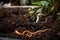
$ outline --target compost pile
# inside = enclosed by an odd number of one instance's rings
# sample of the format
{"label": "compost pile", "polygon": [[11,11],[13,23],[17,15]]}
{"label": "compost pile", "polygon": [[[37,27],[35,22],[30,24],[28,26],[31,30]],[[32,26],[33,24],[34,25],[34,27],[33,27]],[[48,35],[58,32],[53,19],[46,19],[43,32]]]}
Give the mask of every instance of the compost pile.
{"label": "compost pile", "polygon": [[52,16],[46,23],[42,23],[41,25],[41,23],[37,23],[36,25],[36,23],[31,21],[29,18],[28,14],[28,10],[27,9],[23,9],[22,7],[22,9],[18,8],[1,8],[0,11],[0,37],[5,37],[18,39],[25,40],[59,40],[60,36],[60,29],[59,31],[60,27],[60,24],[59,26],[60,22],[59,21],[53,20]]}

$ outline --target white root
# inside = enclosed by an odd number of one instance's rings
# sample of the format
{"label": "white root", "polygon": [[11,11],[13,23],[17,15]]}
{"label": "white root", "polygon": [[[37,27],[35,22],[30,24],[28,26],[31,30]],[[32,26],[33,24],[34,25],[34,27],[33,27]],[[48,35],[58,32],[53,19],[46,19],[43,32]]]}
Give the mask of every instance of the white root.
{"label": "white root", "polygon": [[44,14],[41,13],[37,14],[36,24],[37,23],[39,22],[39,17],[41,17],[41,15],[46,15]]}

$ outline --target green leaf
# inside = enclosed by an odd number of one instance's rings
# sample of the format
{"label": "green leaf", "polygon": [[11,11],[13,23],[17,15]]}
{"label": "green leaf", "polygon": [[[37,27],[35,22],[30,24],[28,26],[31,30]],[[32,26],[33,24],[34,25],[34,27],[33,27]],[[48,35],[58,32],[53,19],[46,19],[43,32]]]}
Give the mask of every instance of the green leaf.
{"label": "green leaf", "polygon": [[60,16],[60,13],[58,13],[56,14]]}
{"label": "green leaf", "polygon": [[42,5],[40,3],[40,1],[34,1],[36,2],[32,2],[32,4],[38,5]]}
{"label": "green leaf", "polygon": [[41,8],[37,10],[36,13],[42,13],[42,8]]}
{"label": "green leaf", "polygon": [[49,4],[49,2],[47,1],[40,1],[42,6],[48,6]]}

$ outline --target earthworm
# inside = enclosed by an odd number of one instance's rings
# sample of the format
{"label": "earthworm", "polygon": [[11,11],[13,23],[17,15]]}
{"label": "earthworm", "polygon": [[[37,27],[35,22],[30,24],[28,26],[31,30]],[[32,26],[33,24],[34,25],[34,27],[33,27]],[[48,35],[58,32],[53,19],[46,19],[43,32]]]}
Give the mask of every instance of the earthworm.
{"label": "earthworm", "polygon": [[26,32],[26,36],[31,37],[34,35],[38,34],[39,33],[45,32],[46,31],[51,29],[46,29],[44,30],[39,30],[35,32],[32,32],[28,30],[24,30],[23,32],[19,32],[18,30],[15,30],[15,33],[19,35],[25,35]]}

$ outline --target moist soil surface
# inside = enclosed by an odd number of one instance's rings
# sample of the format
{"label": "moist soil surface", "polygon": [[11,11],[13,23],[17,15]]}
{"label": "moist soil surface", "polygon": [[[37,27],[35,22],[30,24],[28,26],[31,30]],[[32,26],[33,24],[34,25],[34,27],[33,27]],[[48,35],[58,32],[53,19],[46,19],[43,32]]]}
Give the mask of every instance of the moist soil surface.
{"label": "moist soil surface", "polygon": [[[3,8],[1,9],[0,10],[0,37],[4,37],[7,38],[5,37],[10,38],[18,39],[25,40],[59,40],[60,38],[60,21],[54,20],[53,17],[49,18],[46,23],[38,23],[36,24],[34,19],[34,21],[32,20],[31,19],[28,15],[28,11],[25,9],[13,8],[14,9],[9,8],[11,9],[7,8]],[[46,30],[44,29],[49,29],[51,30],[42,31],[44,32],[39,32],[35,34],[34,34],[30,37],[26,36],[27,33],[31,32],[35,32],[39,30]],[[25,31],[25,33],[27,29],[29,32],[28,32],[23,35],[18,35],[20,34],[15,33],[15,30],[17,30],[22,33]],[[25,17],[25,15],[26,15],[26,16]]]}

